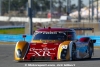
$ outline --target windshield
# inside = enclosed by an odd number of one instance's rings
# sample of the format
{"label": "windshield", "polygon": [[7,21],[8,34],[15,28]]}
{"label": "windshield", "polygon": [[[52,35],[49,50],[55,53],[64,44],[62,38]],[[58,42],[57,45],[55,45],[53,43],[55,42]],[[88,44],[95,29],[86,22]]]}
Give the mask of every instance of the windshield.
{"label": "windshield", "polygon": [[73,32],[63,33],[65,32],[61,33],[55,33],[45,32],[43,33],[35,33],[33,36],[33,40],[73,40],[74,38]]}

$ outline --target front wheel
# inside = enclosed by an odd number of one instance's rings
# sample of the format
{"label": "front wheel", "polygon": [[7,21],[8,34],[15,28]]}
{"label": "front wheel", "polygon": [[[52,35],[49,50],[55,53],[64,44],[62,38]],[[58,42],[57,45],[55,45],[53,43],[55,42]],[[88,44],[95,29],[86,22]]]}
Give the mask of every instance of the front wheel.
{"label": "front wheel", "polygon": [[75,43],[72,47],[72,60],[76,60],[76,46]]}

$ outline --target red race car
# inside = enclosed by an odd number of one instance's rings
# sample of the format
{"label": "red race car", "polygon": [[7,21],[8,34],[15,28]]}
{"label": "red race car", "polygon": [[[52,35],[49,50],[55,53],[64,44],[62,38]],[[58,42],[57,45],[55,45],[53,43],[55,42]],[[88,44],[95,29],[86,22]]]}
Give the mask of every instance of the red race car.
{"label": "red race car", "polygon": [[[74,29],[70,28],[69,29],[63,28],[53,28],[49,27],[47,28],[39,29],[34,32],[33,37],[30,43],[29,43],[26,41],[19,41],[16,43],[14,55],[14,59],[17,61],[32,60],[30,61],[41,60],[74,60],[88,58],[90,59],[92,56],[94,49],[94,44],[96,41],[97,40],[93,40],[89,37],[83,37],[78,40],[76,37],[76,33]],[[22,37],[26,37],[25,35]]]}

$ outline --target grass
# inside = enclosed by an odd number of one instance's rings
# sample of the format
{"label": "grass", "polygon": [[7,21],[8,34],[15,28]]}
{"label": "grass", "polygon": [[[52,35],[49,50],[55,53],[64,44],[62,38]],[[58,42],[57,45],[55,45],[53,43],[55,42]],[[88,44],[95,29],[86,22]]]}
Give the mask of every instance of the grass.
{"label": "grass", "polygon": [[25,28],[16,28],[12,29],[0,29],[0,34],[24,34],[25,32]]}

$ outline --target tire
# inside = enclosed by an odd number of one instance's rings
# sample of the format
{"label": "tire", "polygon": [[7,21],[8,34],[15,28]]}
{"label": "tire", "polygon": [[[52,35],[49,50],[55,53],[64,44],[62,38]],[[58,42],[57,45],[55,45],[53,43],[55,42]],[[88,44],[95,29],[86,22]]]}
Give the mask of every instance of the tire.
{"label": "tire", "polygon": [[93,48],[89,47],[89,55],[88,59],[91,59],[92,55],[92,49]]}
{"label": "tire", "polygon": [[89,58],[87,59],[91,59],[92,57],[92,55],[94,51],[93,48],[94,50],[93,43],[90,42],[88,47],[89,53]]}
{"label": "tire", "polygon": [[73,44],[72,49],[72,60],[74,60],[72,61],[77,60],[76,57],[76,46],[77,45]]}

